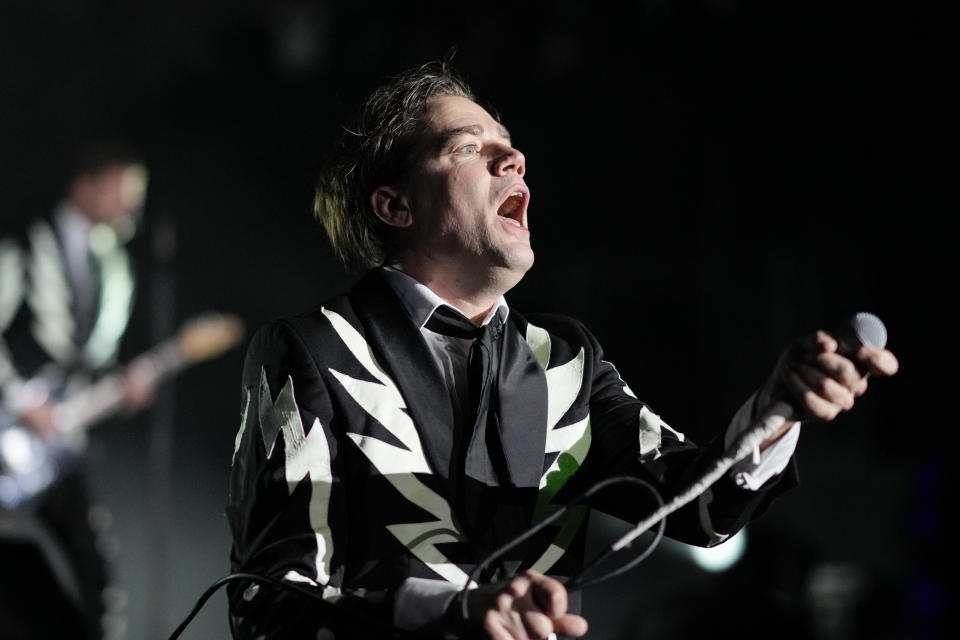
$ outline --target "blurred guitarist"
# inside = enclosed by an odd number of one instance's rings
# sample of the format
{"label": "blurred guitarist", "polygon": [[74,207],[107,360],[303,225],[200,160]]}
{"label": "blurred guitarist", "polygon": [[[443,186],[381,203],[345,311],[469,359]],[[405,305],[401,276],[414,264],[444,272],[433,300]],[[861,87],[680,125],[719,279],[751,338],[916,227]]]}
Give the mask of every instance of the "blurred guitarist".
{"label": "blurred guitarist", "polygon": [[[49,216],[31,222],[23,232],[0,238],[0,411],[47,440],[52,437],[54,409],[58,397],[68,385],[82,379],[93,380],[115,366],[119,348],[131,314],[134,274],[125,245],[134,233],[146,197],[147,169],[140,156],[123,142],[102,140],[81,150],[69,173],[64,196]],[[110,577],[106,561],[97,549],[97,533],[89,518],[91,505],[85,473],[81,464],[73,465],[31,504],[31,511],[62,551],[74,579],[82,630],[73,625],[63,637],[103,638],[104,590]],[[39,571],[23,571],[22,541],[15,544],[0,533],[0,625],[18,637],[53,637],[57,617],[53,604],[64,595],[50,592]],[[131,411],[146,405],[153,395],[153,382],[129,372],[124,378],[125,403]]]}

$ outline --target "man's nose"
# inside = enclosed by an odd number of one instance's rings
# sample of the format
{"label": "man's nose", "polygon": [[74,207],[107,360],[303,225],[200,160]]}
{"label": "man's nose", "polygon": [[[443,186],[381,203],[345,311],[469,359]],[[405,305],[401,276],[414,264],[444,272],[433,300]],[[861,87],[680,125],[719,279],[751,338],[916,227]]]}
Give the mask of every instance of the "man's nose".
{"label": "man's nose", "polygon": [[523,177],[525,173],[525,156],[519,151],[511,147],[505,147],[500,155],[495,162],[493,168],[493,173],[498,176],[507,175],[510,171],[514,171],[518,176]]}

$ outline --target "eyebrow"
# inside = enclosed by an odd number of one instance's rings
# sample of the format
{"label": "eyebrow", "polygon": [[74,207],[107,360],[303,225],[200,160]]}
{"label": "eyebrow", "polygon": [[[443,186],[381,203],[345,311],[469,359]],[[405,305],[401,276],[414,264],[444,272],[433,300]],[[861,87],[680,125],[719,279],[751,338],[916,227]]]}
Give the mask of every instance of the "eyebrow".
{"label": "eyebrow", "polygon": [[[448,142],[461,135],[470,135],[481,136],[484,132],[484,128],[478,124],[474,124],[445,130],[439,133],[438,138],[438,146],[445,146]],[[501,136],[506,139],[508,143],[512,140],[509,131],[502,125],[498,125],[497,129],[497,133]]]}

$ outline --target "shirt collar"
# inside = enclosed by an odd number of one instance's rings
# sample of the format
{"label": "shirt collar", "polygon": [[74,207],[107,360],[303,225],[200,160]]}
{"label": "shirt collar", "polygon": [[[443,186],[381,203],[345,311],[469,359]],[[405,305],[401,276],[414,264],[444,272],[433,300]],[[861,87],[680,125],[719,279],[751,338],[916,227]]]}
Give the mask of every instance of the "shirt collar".
{"label": "shirt collar", "polygon": [[68,201],[62,201],[57,207],[54,214],[54,218],[59,226],[65,234],[74,235],[82,238],[86,242],[86,238],[93,226],[92,222],[74,205]]}
{"label": "shirt collar", "polygon": [[[448,306],[463,314],[456,306],[446,301],[426,286],[402,271],[396,266],[385,266],[381,267],[388,283],[394,291],[416,325],[422,329],[438,306],[444,305]],[[504,321],[510,311],[505,298],[501,295],[498,302],[483,319],[481,325],[486,325],[492,320],[500,309],[504,309],[502,316]]]}

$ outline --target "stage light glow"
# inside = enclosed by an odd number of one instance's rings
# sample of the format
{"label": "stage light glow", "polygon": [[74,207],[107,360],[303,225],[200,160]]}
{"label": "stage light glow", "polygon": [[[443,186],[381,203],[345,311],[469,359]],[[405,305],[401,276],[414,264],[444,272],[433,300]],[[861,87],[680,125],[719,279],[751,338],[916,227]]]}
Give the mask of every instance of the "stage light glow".
{"label": "stage light glow", "polygon": [[689,547],[688,551],[695,564],[705,571],[714,572],[720,572],[730,569],[743,555],[746,548],[746,531],[742,530],[719,545],[711,548]]}

